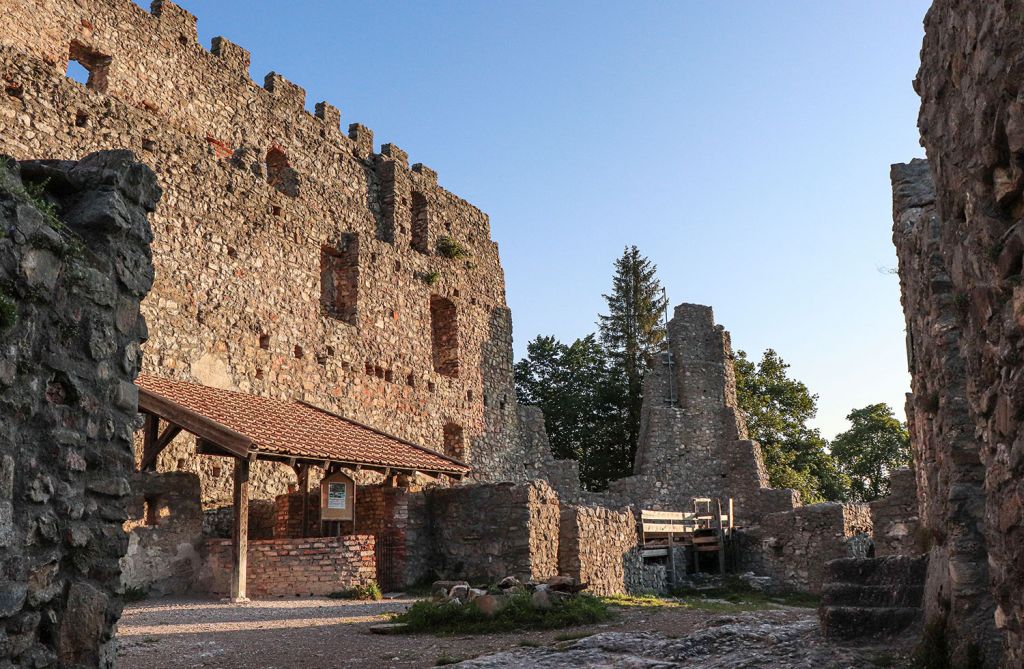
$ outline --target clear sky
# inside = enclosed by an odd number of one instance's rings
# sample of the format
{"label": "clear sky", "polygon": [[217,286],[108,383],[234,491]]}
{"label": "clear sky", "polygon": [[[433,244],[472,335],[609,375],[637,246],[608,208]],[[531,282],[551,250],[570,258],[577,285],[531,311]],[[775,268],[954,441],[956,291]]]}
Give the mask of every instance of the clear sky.
{"label": "clear sky", "polygon": [[505,269],[518,359],[537,333],[569,340],[592,332],[610,284],[613,261],[627,244],[635,244],[657,264],[671,301],[710,304],[736,346],[754,356],[772,346],[792,365],[792,374],[820,395],[819,425],[827,437],[846,428],[845,416],[852,408],[888,401],[901,417],[908,380],[898,279],[884,270],[897,264],[891,241],[890,164],[921,156],[916,125],[918,101],[913,89],[927,0],[830,0],[622,2],[493,1],[388,2],[181,0],[198,17],[202,42],[220,34],[251,50],[255,80],[274,70],[307,89],[309,107],[323,99],[341,107],[344,125],[357,121],[373,129],[377,144],[392,142],[438,172],[442,185],[488,212]]}

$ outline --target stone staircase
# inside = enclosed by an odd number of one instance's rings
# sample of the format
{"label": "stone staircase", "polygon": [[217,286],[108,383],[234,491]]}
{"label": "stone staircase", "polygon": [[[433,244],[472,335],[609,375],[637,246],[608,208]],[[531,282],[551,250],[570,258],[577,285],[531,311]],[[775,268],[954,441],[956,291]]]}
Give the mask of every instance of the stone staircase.
{"label": "stone staircase", "polygon": [[928,557],[887,556],[879,558],[846,558],[830,561],[827,565],[819,615],[823,633],[830,638],[847,639],[865,636],[891,634],[904,630],[920,617]]}

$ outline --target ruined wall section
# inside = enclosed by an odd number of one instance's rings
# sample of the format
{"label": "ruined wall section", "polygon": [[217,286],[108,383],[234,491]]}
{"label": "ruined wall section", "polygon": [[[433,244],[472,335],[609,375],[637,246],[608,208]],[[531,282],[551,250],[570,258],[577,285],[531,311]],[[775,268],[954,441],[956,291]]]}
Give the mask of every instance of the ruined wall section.
{"label": "ruined wall section", "polygon": [[689,509],[693,497],[734,497],[737,517],[744,523],[765,514],[794,508],[800,501],[794,490],[771,490],[758,443],[748,440],[746,425],[737,407],[733,355],[729,333],[716,324],[711,307],[692,304],[679,304],[668,326],[671,352],[660,355],[646,378],[640,440],[634,465],[634,475],[613,483],[609,492],[625,504],[634,503],[648,508]]}
{"label": "ruined wall section", "polygon": [[774,578],[783,588],[815,594],[820,594],[827,577],[826,565],[829,561],[842,558],[867,558],[871,545],[872,520],[869,506],[861,504],[844,504],[831,502],[804,506],[790,511],[767,514],[755,525],[737,532],[738,548],[736,552],[739,571],[751,571]]}
{"label": "ruined wall section", "polygon": [[121,611],[119,562],[128,544],[122,526],[133,465],[132,436],[137,410],[136,376],[146,329],[139,305],[153,281],[149,251],[150,229],[145,215],[155,207],[159,192],[153,174],[125,151],[90,155],[78,163],[0,161],[0,664],[7,666],[113,666],[116,653],[110,638]]}
{"label": "ruined wall section", "polygon": [[890,494],[869,504],[871,511],[875,557],[895,555],[916,556],[924,552],[924,539],[920,528],[918,507],[916,474],[913,469],[903,468],[892,471],[890,478]]}
{"label": "ruined wall section", "polygon": [[[974,437],[963,440],[959,423],[935,435],[954,445],[950,469],[971,477],[966,496],[955,486],[944,487],[957,521],[984,515],[985,548],[995,606],[994,623],[1003,636],[1005,666],[1024,665],[1024,527],[1024,383],[1021,351],[1024,346],[1024,287],[1021,283],[1024,254],[1024,97],[1020,87],[1024,49],[1024,2],[1018,0],[978,3],[963,0],[936,0],[927,15],[921,65],[916,84],[922,104],[918,123],[935,184],[935,205],[940,227],[935,249],[945,270],[946,296],[957,308],[961,328],[959,346],[962,369],[956,375],[966,392],[956,398],[939,395],[939,421],[950,408],[944,399],[966,409],[968,420],[963,430]],[[943,331],[934,343],[925,331],[913,344],[923,347],[924,361],[914,354],[915,378],[929,376],[931,365],[955,363],[955,357],[931,358],[928,347],[944,344]],[[908,320],[926,319],[929,311],[907,305]],[[973,494],[980,463],[985,496]],[[921,290],[923,277],[904,276]]]}
{"label": "ruined wall section", "polygon": [[[40,3],[5,2],[0,17],[0,150],[17,155],[74,158],[97,148],[129,147],[154,169],[167,194],[153,218],[156,285],[142,307],[152,327],[144,364],[147,372],[260,394],[302,399],[409,440],[442,450],[445,425],[460,429],[462,455],[484,479],[523,479],[524,473],[512,382],[511,319],[505,302],[503,273],[486,214],[437,185],[437,173],[420,164],[410,166],[406,152],[388,143],[375,152],[372,131],[356,123],[342,133],[338,108],[321,102],[308,114],[304,90],[272,72],[259,87],[248,77],[249,52],[219,37],[208,51],[197,43],[195,17],[170,2],[156,1],[150,14],[128,0],[50,0]],[[200,472],[207,507],[230,501],[230,469],[213,458],[194,458],[192,440],[182,435],[160,458],[159,469]],[[255,498],[271,499],[295,480],[291,471],[279,465],[256,463],[252,483]],[[465,247],[470,257],[447,258],[435,251],[439,240],[447,235]],[[70,57],[92,69],[88,86],[63,76]],[[432,299],[451,305],[444,323],[432,323]],[[437,346],[458,364],[436,368]]]}
{"label": "ruined wall section", "polygon": [[950,232],[935,208],[935,192],[928,162],[918,160],[892,168],[894,223],[894,242],[898,253],[903,306],[907,319],[908,362],[912,377],[912,392],[907,402],[908,424],[914,457],[923,545],[929,556],[924,602],[925,620],[945,627],[954,653],[961,659],[981,648],[991,658],[999,653],[999,635],[995,628],[995,605],[989,586],[987,538],[984,531],[986,498],[985,469],[980,453],[984,446],[975,431],[975,422],[970,406],[965,343],[969,335],[965,330],[969,301],[956,286],[944,240]]}

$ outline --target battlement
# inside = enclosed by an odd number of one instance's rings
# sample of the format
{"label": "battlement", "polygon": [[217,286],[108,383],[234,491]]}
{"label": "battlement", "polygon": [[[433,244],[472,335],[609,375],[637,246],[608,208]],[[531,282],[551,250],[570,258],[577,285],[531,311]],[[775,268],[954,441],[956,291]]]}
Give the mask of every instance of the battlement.
{"label": "battlement", "polygon": [[[333,163],[339,150],[371,163],[385,160],[414,180],[417,188],[438,189],[436,172],[417,163],[410,171],[408,153],[387,142],[376,153],[372,129],[352,122],[343,133],[341,110],[327,101],[316,102],[313,113],[306,109],[306,90],[277,72],[267,73],[261,86],[250,77],[251,52],[222,36],[214,37],[208,50],[199,43],[196,16],[168,0],[154,0],[148,13],[130,0],[82,0],[63,8],[49,4],[9,3],[0,19],[0,43],[42,60],[63,73],[74,59],[91,72],[88,87],[159,117],[162,122],[219,147],[225,156],[236,147],[256,145],[265,151],[276,146],[287,155],[291,165],[311,178],[318,178],[316,166]],[[486,218],[481,215],[487,236]]]}

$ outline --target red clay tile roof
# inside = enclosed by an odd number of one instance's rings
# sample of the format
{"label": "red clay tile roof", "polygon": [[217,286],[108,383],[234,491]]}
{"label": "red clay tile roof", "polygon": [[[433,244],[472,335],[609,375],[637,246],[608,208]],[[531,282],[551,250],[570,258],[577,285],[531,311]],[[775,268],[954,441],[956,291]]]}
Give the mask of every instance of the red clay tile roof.
{"label": "red clay tile roof", "polygon": [[[237,433],[252,442],[250,450],[274,455],[442,473],[463,474],[470,472],[469,466],[439,453],[389,435],[302,402],[282,400],[214,388],[189,382],[175,381],[141,373],[136,382],[140,388]],[[140,397],[140,409],[145,404],[144,397]]]}

